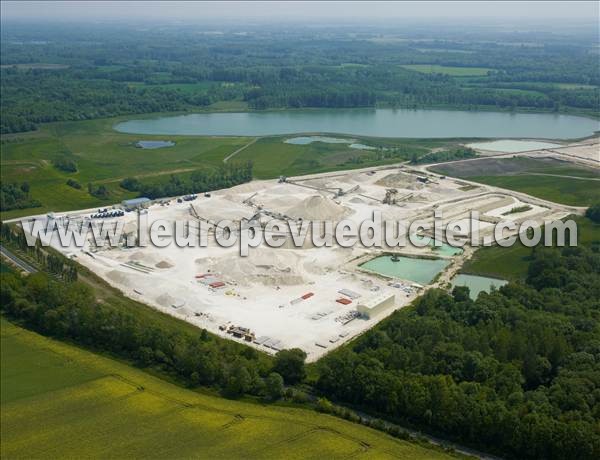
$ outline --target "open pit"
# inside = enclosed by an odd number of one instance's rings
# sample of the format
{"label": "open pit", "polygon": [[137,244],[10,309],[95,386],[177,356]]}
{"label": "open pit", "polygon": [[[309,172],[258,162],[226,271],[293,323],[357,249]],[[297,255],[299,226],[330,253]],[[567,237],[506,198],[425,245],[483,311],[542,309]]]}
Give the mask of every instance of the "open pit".
{"label": "open pit", "polygon": [[[130,297],[224,337],[240,341],[270,353],[287,348],[297,347],[306,350],[310,362],[366,330],[397,309],[407,305],[429,287],[447,282],[472,252],[472,247],[461,250],[446,247],[367,248],[363,246],[319,248],[308,242],[299,248],[287,243],[279,249],[264,245],[251,249],[248,257],[240,257],[238,246],[223,249],[210,238],[208,247],[180,247],[173,243],[166,247],[94,247],[89,240],[84,248],[62,247],[53,238],[53,245],[68,256],[73,257]],[[434,210],[442,210],[445,219],[468,220],[472,210],[480,213],[482,237],[489,235],[494,222],[502,218],[517,221],[561,218],[571,213],[572,209],[508,191],[485,186],[469,187],[465,182],[402,166],[394,166],[253,182],[183,200],[163,199],[150,204],[145,212],[150,223],[158,219],[170,221],[185,219],[209,224],[208,233],[214,232],[213,224],[222,219],[237,221],[244,219],[264,225],[273,218],[286,220],[296,225],[305,220],[316,221],[349,219],[358,223],[371,218],[374,211],[381,211],[384,219],[394,220],[432,222]],[[366,270],[363,265],[379,256],[394,254],[413,257],[444,259],[432,284],[417,284],[412,278]],[[52,216],[61,223],[91,220],[89,210]],[[123,223],[131,234],[137,227],[137,212],[129,212],[109,220]],[[191,233],[201,231],[199,226],[191,229]]]}

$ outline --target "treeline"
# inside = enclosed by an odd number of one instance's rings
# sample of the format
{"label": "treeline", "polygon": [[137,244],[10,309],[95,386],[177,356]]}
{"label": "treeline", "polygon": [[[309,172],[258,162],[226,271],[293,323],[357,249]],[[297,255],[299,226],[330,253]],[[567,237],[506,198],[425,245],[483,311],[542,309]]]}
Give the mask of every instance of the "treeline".
{"label": "treeline", "polygon": [[169,179],[166,183],[152,183],[144,184],[137,179],[132,177],[123,179],[119,185],[123,188],[130,191],[139,192],[139,196],[147,197],[152,199],[204,192],[230,187],[250,181],[252,178],[253,162],[249,161],[244,163],[229,163],[221,165],[217,170],[200,170],[192,172],[189,178],[179,175],[171,175]]}
{"label": "treeline", "polygon": [[69,70],[51,70],[40,72],[1,69],[0,73],[2,81],[3,104],[0,125],[0,133],[13,133],[34,128],[40,123],[92,119],[128,114],[183,110],[200,106],[207,101],[177,91],[159,88],[145,89],[132,88],[126,84],[101,80],[81,80],[73,77]]}
{"label": "treeline", "polygon": [[39,207],[42,205],[39,201],[30,197],[30,187],[28,182],[24,182],[20,184],[14,183],[0,183],[0,211],[7,211],[15,209],[21,209]]}
{"label": "treeline", "polygon": [[306,108],[339,108],[372,107],[375,105],[377,99],[373,92],[360,89],[350,89],[343,91],[335,88],[331,88],[327,90],[305,90],[289,87],[285,89],[279,88],[275,88],[271,90],[260,89],[252,90],[246,93],[244,98],[250,107],[256,109],[265,109],[273,107]]}
{"label": "treeline", "polygon": [[475,302],[469,298],[468,288],[458,287],[450,294],[441,290],[431,290],[415,302],[414,308],[396,313],[348,347],[330,354],[318,364],[317,390],[329,398],[383,415],[391,420],[407,423],[513,458],[594,459],[600,457],[600,254],[585,247],[534,250],[526,282],[509,284],[490,294],[482,293]]}
{"label": "treeline", "polygon": [[437,163],[458,160],[473,158],[477,157],[476,153],[473,149],[466,147],[458,147],[453,149],[435,152],[420,156],[414,154],[411,159],[411,164],[416,164]]}
{"label": "treeline", "polygon": [[[252,109],[284,108],[341,108],[385,106],[412,108],[431,106],[447,106],[467,108],[489,107],[501,109],[531,108],[558,112],[567,107],[595,111],[600,111],[600,92],[599,88],[561,89],[555,86],[527,90],[509,87],[503,88],[501,83],[484,81],[471,86],[446,75],[422,74],[399,68],[371,67],[367,70],[300,67],[293,69],[256,69],[237,70],[230,75],[222,69],[219,78],[232,78],[231,86],[223,86],[223,81],[207,80],[211,85],[210,90],[182,91],[165,84],[134,86],[118,81],[75,78],[72,70],[47,70],[42,72],[2,69],[3,101],[0,129],[2,133],[14,133],[33,129],[40,123],[59,121],[92,119],[128,114],[195,110],[219,101],[244,100]],[[191,83],[200,83],[205,80],[196,80]]]}
{"label": "treeline", "polygon": [[78,274],[76,264],[60,255],[53,252],[47,248],[43,248],[39,239],[34,246],[29,246],[26,239],[23,231],[14,231],[8,224],[0,223],[0,239],[2,243],[14,248],[18,249],[24,253],[36,263],[40,267],[60,279],[67,282],[73,282],[77,280]]}

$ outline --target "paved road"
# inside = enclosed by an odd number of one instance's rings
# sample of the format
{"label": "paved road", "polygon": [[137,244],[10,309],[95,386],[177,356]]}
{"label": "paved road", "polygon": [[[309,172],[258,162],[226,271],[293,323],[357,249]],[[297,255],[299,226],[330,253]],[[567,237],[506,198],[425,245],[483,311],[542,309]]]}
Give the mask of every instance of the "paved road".
{"label": "paved road", "polygon": [[38,271],[33,267],[27,263],[16,256],[5,248],[4,246],[0,245],[0,253],[4,256],[12,261],[16,265],[23,270],[29,273],[34,273]]}

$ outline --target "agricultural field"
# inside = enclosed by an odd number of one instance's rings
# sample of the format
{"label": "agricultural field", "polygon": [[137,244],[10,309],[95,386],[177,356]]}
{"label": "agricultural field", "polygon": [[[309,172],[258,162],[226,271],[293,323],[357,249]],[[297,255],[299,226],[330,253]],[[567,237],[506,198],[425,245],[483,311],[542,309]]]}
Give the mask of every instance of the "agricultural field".
{"label": "agricultural field", "polygon": [[37,335],[1,319],[1,374],[2,392],[1,433],[3,458],[89,458],[102,457],[187,458],[200,455],[207,458],[275,458],[285,452],[286,458],[344,458],[354,455],[358,458],[443,459],[454,458],[449,454],[393,438],[368,428],[325,415],[301,409],[228,400],[178,387],[115,360]]}
{"label": "agricultural field", "polygon": [[431,74],[435,73],[458,77],[477,76],[486,76],[494,69],[478,67],[461,67],[427,64],[412,64],[408,65],[403,65],[400,67],[410,70],[422,73]]}
{"label": "agricultural field", "polygon": [[590,168],[575,166],[569,163],[553,159],[536,159],[519,157],[498,159],[482,159],[474,161],[466,161],[434,166],[432,170],[437,173],[462,178],[529,194],[536,197],[567,205],[586,206],[600,201],[600,175],[597,170]]}

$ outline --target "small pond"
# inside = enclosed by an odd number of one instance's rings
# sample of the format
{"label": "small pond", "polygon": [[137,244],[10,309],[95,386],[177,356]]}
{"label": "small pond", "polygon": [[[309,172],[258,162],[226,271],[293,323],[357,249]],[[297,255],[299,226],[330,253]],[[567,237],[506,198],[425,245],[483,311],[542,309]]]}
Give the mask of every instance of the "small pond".
{"label": "small pond", "polygon": [[450,260],[444,259],[424,259],[399,256],[396,261],[392,261],[392,256],[387,255],[377,257],[364,263],[360,267],[366,270],[389,277],[412,281],[421,285],[428,285],[450,262]]}
{"label": "small pond", "polygon": [[453,278],[452,283],[453,286],[465,286],[470,288],[470,297],[474,300],[476,299],[480,292],[490,292],[493,287],[498,288],[508,283],[508,281],[500,279],[481,276],[462,274],[458,274]]}
{"label": "small pond", "polygon": [[467,146],[476,149],[488,150],[506,153],[513,153],[536,150],[558,148],[563,147],[563,145],[554,143],[543,142],[539,141],[517,140],[505,139],[507,140],[500,140],[485,142],[467,144]]}
{"label": "small pond", "polygon": [[320,142],[334,144],[348,144],[349,148],[353,149],[362,150],[376,150],[376,147],[371,146],[360,143],[356,143],[356,139],[351,139],[339,138],[323,136],[299,136],[297,137],[289,138],[284,141],[284,143],[292,144],[297,145],[306,145],[310,144],[314,142]]}
{"label": "small pond", "polygon": [[135,146],[139,148],[146,149],[158,149],[160,148],[171,147],[175,145],[175,143],[171,141],[155,140],[141,140],[136,142]]}
{"label": "small pond", "polygon": [[[429,245],[434,255],[446,257],[451,257],[457,255],[463,254],[463,249],[459,247],[455,247],[443,242],[441,246],[435,246],[433,238],[431,238]],[[416,238],[417,240],[421,240],[425,237],[421,235],[413,235],[413,238]]]}
{"label": "small pond", "polygon": [[284,143],[292,144],[297,145],[306,145],[310,144],[314,142],[318,142],[336,144],[347,144],[351,143],[355,141],[354,139],[348,139],[331,137],[323,136],[299,136],[297,137],[289,138],[284,141]]}

